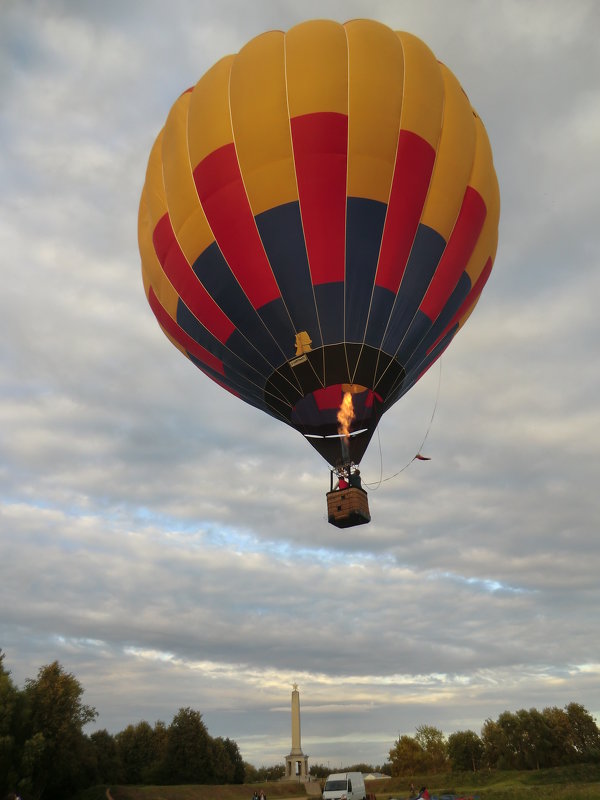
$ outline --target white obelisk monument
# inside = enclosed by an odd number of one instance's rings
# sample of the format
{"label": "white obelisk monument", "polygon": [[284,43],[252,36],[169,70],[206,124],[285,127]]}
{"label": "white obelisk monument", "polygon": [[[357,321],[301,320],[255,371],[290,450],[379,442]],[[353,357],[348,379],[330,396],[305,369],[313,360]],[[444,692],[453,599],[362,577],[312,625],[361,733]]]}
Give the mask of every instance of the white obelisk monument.
{"label": "white obelisk monument", "polygon": [[297,780],[303,782],[308,779],[308,757],[302,753],[301,742],[300,711],[300,706],[299,693],[297,684],[293,684],[293,688],[291,700],[292,736],[292,744],[290,754],[286,756],[286,770],[285,777],[289,780]]}

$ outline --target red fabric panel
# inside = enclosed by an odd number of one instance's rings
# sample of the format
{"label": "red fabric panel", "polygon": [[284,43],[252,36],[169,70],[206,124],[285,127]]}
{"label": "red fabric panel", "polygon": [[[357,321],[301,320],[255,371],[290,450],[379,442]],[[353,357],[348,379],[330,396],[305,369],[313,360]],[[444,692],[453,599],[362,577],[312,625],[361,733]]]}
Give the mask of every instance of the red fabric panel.
{"label": "red fabric panel", "polygon": [[319,410],[339,408],[342,398],[341,384],[337,384],[316,390],[313,394],[316,403]]}
{"label": "red fabric panel", "polygon": [[174,234],[168,213],[165,213],[157,222],[152,234],[154,249],[160,264],[163,265],[169,249],[173,245]]}
{"label": "red fabric panel", "polygon": [[235,328],[232,323],[202,285],[189,265],[175,237],[168,213],[158,221],[153,233],[153,240],[156,254],[166,275],[182,300],[196,317],[221,343],[225,343]]}
{"label": "red fabric panel", "polygon": [[149,303],[154,314],[161,327],[174,339],[191,354],[207,366],[220,374],[224,375],[224,370],[222,361],[216,357],[192,339],[171,317],[160,303],[154,291],[151,286],[149,296]]}
{"label": "red fabric panel", "polygon": [[381,403],[382,399],[379,395],[376,395],[373,391],[369,390],[367,394],[367,397],[365,401],[365,407],[368,408],[372,407],[375,396],[377,396],[377,398]]}
{"label": "red fabric panel", "polygon": [[301,116],[290,119],[300,205],[308,257],[313,285],[344,281],[345,259],[346,192],[348,116],[335,112],[321,112]]}
{"label": "red fabric panel", "polygon": [[230,143],[215,150],[198,164],[193,173],[196,186],[204,211],[221,252],[254,308],[258,309],[281,296],[264,250],[246,194],[235,150],[234,144]]}
{"label": "red fabric panel", "polygon": [[387,214],[375,284],[396,293],[401,282],[425,202],[435,159],[435,151],[432,146],[418,135],[406,130],[400,130],[398,147]]}
{"label": "red fabric panel", "polygon": [[[321,389],[316,390],[313,394],[316,404],[319,410],[339,408],[341,404],[343,396],[342,384],[335,384]],[[365,408],[370,408],[373,404],[374,396],[381,402],[382,398],[371,390],[360,395],[366,394],[364,401]]]}
{"label": "red fabric panel", "polygon": [[486,217],[486,207],[482,197],[476,190],[467,185],[460,212],[448,242],[430,285],[420,306],[420,310],[432,320],[436,319],[465,269],[478,239]]}

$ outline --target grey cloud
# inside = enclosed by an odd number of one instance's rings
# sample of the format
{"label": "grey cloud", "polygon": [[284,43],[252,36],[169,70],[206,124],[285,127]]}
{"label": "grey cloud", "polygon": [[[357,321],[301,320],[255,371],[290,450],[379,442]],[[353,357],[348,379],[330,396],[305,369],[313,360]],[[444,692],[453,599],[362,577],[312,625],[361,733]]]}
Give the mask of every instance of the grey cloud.
{"label": "grey cloud", "polygon": [[[0,645],[19,684],[55,657],[78,676],[100,714],[98,725],[115,731],[138,719],[169,720],[181,705],[201,710],[212,734],[236,738],[245,757],[257,764],[280,760],[289,748],[288,687],[297,680],[302,690],[303,737],[314,761],[383,761],[395,737],[424,723],[452,730],[479,725],[507,708],[559,705],[576,700],[598,715],[598,454],[597,289],[597,49],[592,41],[597,4],[581,2],[567,20],[560,3],[546,3],[537,15],[521,4],[454,4],[451,14],[435,4],[374,3],[368,14],[423,37],[459,77],[489,131],[502,192],[501,236],[496,266],[474,314],[442,361],[384,419],[361,466],[370,489],[372,524],[341,533],[325,521],[328,467],[298,434],[220,391],[172,348],[153,320],[143,295],[136,242],[137,204],[149,150],[173,100],[222,54],[235,51],[263,28],[287,28],[304,17],[327,16],[343,20],[366,13],[360,3],[270,4],[190,4],[181,0],[168,13],[158,3],[9,3],[0,10],[0,68],[2,75],[0,250],[3,264],[0,432],[0,607]],[[423,450],[433,461],[410,463],[429,429]]]}

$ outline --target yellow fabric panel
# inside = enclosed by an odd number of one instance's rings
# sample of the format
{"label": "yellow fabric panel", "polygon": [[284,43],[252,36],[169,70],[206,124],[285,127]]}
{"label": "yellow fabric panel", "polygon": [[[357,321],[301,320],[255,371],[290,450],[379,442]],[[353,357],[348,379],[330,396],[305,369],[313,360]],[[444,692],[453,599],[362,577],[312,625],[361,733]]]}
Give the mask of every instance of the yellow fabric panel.
{"label": "yellow fabric panel", "polygon": [[[146,297],[149,298],[150,288],[152,282],[150,273],[152,268],[149,252],[151,245],[151,233],[146,200],[145,197],[145,189],[142,190],[138,212],[138,243],[141,259],[142,280]],[[154,253],[153,247],[151,252]]]}
{"label": "yellow fabric panel", "polygon": [[397,35],[385,25],[368,20],[355,20],[345,24],[348,45],[349,79],[348,192],[350,196],[367,198],[387,203],[393,176],[401,114],[404,65],[402,47]]}
{"label": "yellow fabric panel", "polygon": [[153,242],[153,234],[154,226],[152,222],[148,205],[146,185],[144,187],[140,202],[138,218],[138,240],[142,263],[142,274],[145,292],[148,298],[151,286],[160,302],[171,317],[176,321],[178,299],[178,295],[164,273],[155,252]]}
{"label": "yellow fabric panel", "polygon": [[149,218],[152,230],[153,230],[157,223],[167,211],[167,205],[164,186],[162,167],[162,143],[164,132],[163,128],[158,135],[152,147],[148,162],[145,179],[144,190]]}
{"label": "yellow fabric panel", "polygon": [[188,145],[192,171],[208,155],[220,147],[233,141],[229,105],[229,77],[234,55],[225,57],[215,64],[197,83],[192,91],[188,117]]}
{"label": "yellow fabric panel", "polygon": [[286,95],[284,34],[279,31],[273,31],[255,38],[238,53],[232,65],[230,84],[230,103],[235,147],[248,198],[254,215],[269,209],[298,199]]}
{"label": "yellow fabric panel", "polygon": [[428,142],[436,151],[442,123],[444,93],[442,77],[438,62],[430,49],[421,40],[409,33],[403,31],[397,33],[403,48],[404,62],[404,76],[403,103],[401,117],[401,128],[416,133]]}
{"label": "yellow fabric panel", "polygon": [[310,113],[323,112],[336,112],[347,115],[348,81],[347,50],[346,34],[343,26],[335,22],[323,20],[315,20],[302,23],[290,29],[286,35],[285,39],[289,113],[292,118]]}
{"label": "yellow fabric panel", "polygon": [[179,97],[172,107],[165,123],[161,155],[163,166],[163,177],[170,217],[175,232],[189,215],[192,208],[199,203],[193,177],[187,147],[187,134],[188,114],[191,97],[191,92],[186,92]]}
{"label": "yellow fabric panel", "polygon": [[435,230],[447,241],[452,231],[462,204],[465,190],[471,173],[475,152],[475,143],[476,135],[472,108],[456,77],[443,64],[439,64],[444,84],[444,108],[442,128],[434,169],[421,222]]}
{"label": "yellow fabric panel", "polygon": [[484,268],[489,258],[494,260],[496,252],[498,240],[498,223],[497,218],[494,224],[493,216],[487,216],[479,238],[470,259],[465,271],[469,275],[472,285],[474,285]]}
{"label": "yellow fabric panel", "polygon": [[192,93],[188,92],[181,96],[172,108],[165,124],[162,151],[163,175],[166,194],[172,226],[179,244],[189,264],[193,264],[198,256],[215,240],[199,200],[193,177],[188,148],[188,122]]}
{"label": "yellow fabric panel", "polygon": [[488,208],[488,215],[492,217],[497,228],[500,215],[500,198],[498,180],[494,167],[492,151],[487,132],[479,116],[474,112],[476,135],[476,156],[474,161],[472,174],[469,182],[482,196]]}
{"label": "yellow fabric panel", "polygon": [[469,183],[481,196],[486,206],[486,217],[483,228],[466,269],[473,285],[484,268],[489,256],[494,258],[497,246],[498,236],[498,226],[500,211],[500,198],[498,182],[494,168],[491,148],[486,131],[479,117],[474,115],[476,135],[475,157]]}

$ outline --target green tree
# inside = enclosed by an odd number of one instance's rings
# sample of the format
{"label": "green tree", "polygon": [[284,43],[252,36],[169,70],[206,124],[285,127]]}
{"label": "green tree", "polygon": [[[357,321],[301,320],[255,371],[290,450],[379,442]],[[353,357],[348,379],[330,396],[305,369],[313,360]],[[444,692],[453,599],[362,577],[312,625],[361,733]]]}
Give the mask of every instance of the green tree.
{"label": "green tree", "polygon": [[22,794],[36,798],[41,796],[43,789],[41,784],[45,774],[45,767],[44,760],[46,753],[46,741],[44,735],[39,732],[34,734],[24,742],[20,759],[18,789]]}
{"label": "green tree", "polygon": [[520,744],[519,723],[514,713],[506,711],[500,714],[497,721],[503,735],[503,747],[497,765],[499,769],[518,769],[521,761],[520,756]]}
{"label": "green tree", "polygon": [[245,773],[244,763],[238,746],[236,742],[228,738],[222,740],[232,766],[232,770],[231,783],[238,784],[244,783]]}
{"label": "green tree", "polygon": [[278,780],[284,776],[285,772],[285,768],[283,764],[280,765],[262,766],[257,770],[257,782],[272,781]]}
{"label": "green tree", "polygon": [[138,784],[147,782],[151,773],[157,769],[157,758],[154,737],[154,731],[148,722],[142,721],[135,725],[130,724],[116,736],[116,740],[118,756],[122,766],[124,782],[128,784]]}
{"label": "green tree", "polygon": [[111,784],[123,782],[123,769],[116,740],[105,728],[94,732],[90,736],[90,740],[94,750],[96,759],[97,769],[96,782],[102,784]]}
{"label": "green tree", "polygon": [[548,727],[550,734],[550,739],[549,766],[559,766],[576,762],[575,751],[571,737],[571,731],[569,719],[565,710],[557,707],[548,707],[543,709],[542,714]]}
{"label": "green tree", "polygon": [[413,737],[406,735],[402,735],[397,741],[394,746],[389,752],[392,776],[414,776],[416,773],[424,770],[426,762],[426,756],[422,745]]}
{"label": "green tree", "polygon": [[270,781],[274,781],[279,780],[284,777],[285,773],[285,766],[282,764],[277,764],[272,766],[268,768],[267,767],[266,780]]}
{"label": "green tree", "polygon": [[167,752],[169,735],[168,729],[163,721],[157,721],[154,726],[152,740],[152,763],[146,773],[146,778],[149,783],[164,783],[165,764]]}
{"label": "green tree", "polygon": [[484,752],[483,756],[485,765],[491,769],[497,768],[504,752],[505,744],[505,734],[498,722],[488,718],[484,723],[482,727],[481,736]]}
{"label": "green tree", "polygon": [[528,769],[538,769],[551,766],[552,751],[553,747],[552,734],[545,717],[535,707],[528,710],[522,709],[516,712],[516,733],[519,744],[519,756],[517,762],[519,768]]}
{"label": "green tree", "polygon": [[233,783],[233,765],[230,758],[222,737],[218,737],[211,740],[210,745],[210,750],[212,773],[212,780],[218,784],[229,784]]}
{"label": "green tree", "polygon": [[569,722],[571,743],[576,755],[577,760],[584,762],[595,762],[600,761],[600,732],[592,715],[580,704],[572,702],[564,708]]}
{"label": "green tree", "polygon": [[484,746],[479,736],[474,732],[470,730],[454,732],[448,736],[447,751],[453,770],[458,771],[477,771],[481,768],[484,751]]}
{"label": "green tree", "polygon": [[15,738],[15,732],[19,703],[19,694],[10,677],[10,672],[4,668],[4,654],[0,649],[0,796],[3,796],[15,788],[18,778],[15,768],[17,753]]}
{"label": "green tree", "polygon": [[[25,693],[28,713],[28,740],[30,744],[25,743],[24,759],[29,765],[33,794],[51,799],[72,794],[84,786],[95,768],[92,749],[88,740],[83,733],[83,727],[97,717],[95,708],[82,703],[83,688],[73,675],[64,671],[61,665],[56,661],[39,669],[37,680],[29,679],[26,683]],[[35,751],[35,760],[31,758],[31,751]]]}
{"label": "green tree", "polygon": [[188,707],[179,709],[168,729],[168,740],[165,763],[165,778],[170,784],[191,783],[207,784],[214,782],[214,777],[211,759],[211,741],[205,725],[199,712]]}
{"label": "green tree", "polygon": [[422,725],[416,728],[416,732],[415,739],[422,749],[425,755],[425,767],[428,772],[439,772],[443,770],[447,763],[447,747],[445,737],[442,731],[432,726],[426,725]]}
{"label": "green tree", "polygon": [[360,763],[350,765],[345,768],[345,771],[350,772],[360,772],[364,774],[367,774],[375,772],[373,765],[362,762],[358,762]]}

